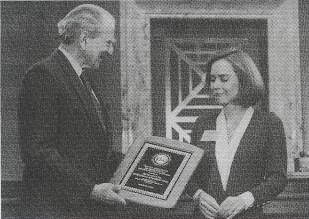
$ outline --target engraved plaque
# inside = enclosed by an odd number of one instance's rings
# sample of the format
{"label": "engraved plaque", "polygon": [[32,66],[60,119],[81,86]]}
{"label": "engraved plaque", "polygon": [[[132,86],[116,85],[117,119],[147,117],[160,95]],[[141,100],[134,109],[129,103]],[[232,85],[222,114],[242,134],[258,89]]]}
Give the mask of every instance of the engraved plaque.
{"label": "engraved plaque", "polygon": [[203,155],[203,150],[195,146],[181,142],[165,138],[157,137],[149,137],[144,139],[139,139],[133,143],[120,166],[117,170],[111,182],[115,184],[120,184],[122,188],[119,194],[126,199],[130,200],[137,203],[154,206],[168,208],[174,207],[181,194]]}

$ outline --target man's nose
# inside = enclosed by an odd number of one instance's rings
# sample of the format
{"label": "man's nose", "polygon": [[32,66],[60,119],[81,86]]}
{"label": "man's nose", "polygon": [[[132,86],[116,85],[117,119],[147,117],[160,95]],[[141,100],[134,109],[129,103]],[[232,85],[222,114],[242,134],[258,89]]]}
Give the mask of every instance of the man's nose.
{"label": "man's nose", "polygon": [[113,36],[109,42],[108,47],[108,52],[111,56],[114,52],[114,45],[116,42],[115,36],[114,38]]}
{"label": "man's nose", "polygon": [[114,47],[113,44],[110,44],[108,49],[108,53],[111,55],[113,55],[114,51]]}
{"label": "man's nose", "polygon": [[211,87],[214,88],[220,88],[221,87],[221,83],[220,80],[216,79],[215,81],[211,82]]}

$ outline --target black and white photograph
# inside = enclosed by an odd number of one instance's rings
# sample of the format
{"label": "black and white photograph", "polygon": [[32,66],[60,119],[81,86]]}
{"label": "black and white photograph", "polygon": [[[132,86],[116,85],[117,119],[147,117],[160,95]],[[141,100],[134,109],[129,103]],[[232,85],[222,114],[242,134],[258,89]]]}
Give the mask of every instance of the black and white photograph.
{"label": "black and white photograph", "polygon": [[92,1],[82,0],[18,1],[0,0],[0,25],[1,131],[1,218],[6,219],[239,219],[309,219],[309,1],[305,0],[102,0]]}

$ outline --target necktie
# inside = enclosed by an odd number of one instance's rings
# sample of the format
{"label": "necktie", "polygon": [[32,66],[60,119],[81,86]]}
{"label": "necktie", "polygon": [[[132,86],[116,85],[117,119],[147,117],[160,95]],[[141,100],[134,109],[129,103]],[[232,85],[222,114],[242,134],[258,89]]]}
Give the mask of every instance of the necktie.
{"label": "necktie", "polygon": [[90,80],[89,80],[90,68],[83,68],[82,75],[81,73],[80,77],[89,95],[90,96],[97,113],[99,119],[102,126],[105,131],[106,129],[104,121],[102,114],[102,107],[100,103],[95,95],[95,94],[91,86]]}

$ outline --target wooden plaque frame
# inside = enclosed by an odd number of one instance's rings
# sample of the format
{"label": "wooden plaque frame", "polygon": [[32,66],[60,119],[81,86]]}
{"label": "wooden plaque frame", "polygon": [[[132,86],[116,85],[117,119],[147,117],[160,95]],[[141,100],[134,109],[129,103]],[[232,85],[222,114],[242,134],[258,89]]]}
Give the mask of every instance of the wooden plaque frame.
{"label": "wooden plaque frame", "polygon": [[114,184],[119,184],[123,188],[119,191],[119,195],[130,201],[137,203],[156,207],[169,208],[173,208],[176,204],[185,187],[197,166],[203,155],[204,151],[196,146],[178,141],[165,138],[151,136],[153,137],[141,138],[137,139],[131,146],[128,152],[118,168],[110,182]]}

